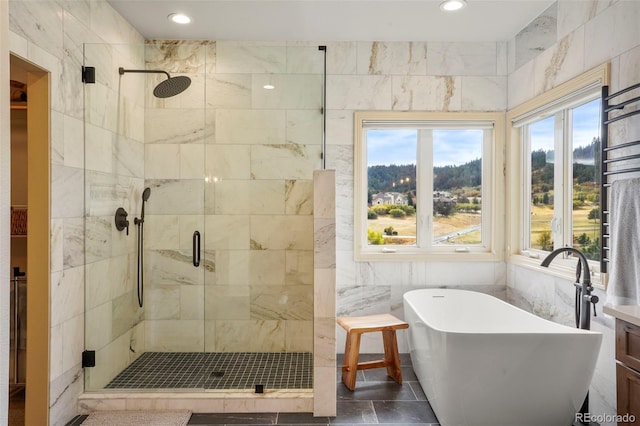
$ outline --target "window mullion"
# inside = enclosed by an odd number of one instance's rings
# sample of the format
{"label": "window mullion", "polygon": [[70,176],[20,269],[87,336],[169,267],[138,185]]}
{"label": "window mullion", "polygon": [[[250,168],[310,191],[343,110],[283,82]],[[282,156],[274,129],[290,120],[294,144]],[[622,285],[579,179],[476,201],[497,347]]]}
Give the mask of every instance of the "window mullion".
{"label": "window mullion", "polygon": [[424,248],[431,248],[433,245],[433,145],[433,130],[427,129],[418,131],[417,155],[418,159],[417,164],[417,171],[418,177],[416,190],[418,194],[417,241],[418,246]]}
{"label": "window mullion", "polygon": [[565,206],[565,181],[564,152],[565,148],[564,115],[562,111],[555,113],[554,128],[554,217],[552,223],[552,230],[554,245],[554,249],[565,246],[564,233],[563,229],[566,225],[564,216]]}
{"label": "window mullion", "polygon": [[565,245],[573,246],[573,227],[572,223],[573,217],[572,213],[573,209],[573,137],[572,132],[573,126],[571,110],[565,110],[564,114],[565,118],[564,134],[565,138],[563,164],[564,162],[564,180],[565,184],[563,197],[566,201],[564,211],[564,221],[563,233]]}

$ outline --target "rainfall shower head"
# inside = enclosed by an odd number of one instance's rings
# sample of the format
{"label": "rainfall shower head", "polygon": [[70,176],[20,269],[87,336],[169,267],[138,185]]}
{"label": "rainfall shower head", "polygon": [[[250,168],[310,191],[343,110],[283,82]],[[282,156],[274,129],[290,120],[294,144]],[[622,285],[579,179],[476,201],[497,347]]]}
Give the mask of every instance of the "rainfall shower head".
{"label": "rainfall shower head", "polygon": [[191,83],[191,78],[184,76],[171,77],[168,72],[161,70],[130,70],[119,67],[119,74],[122,75],[126,73],[161,73],[166,75],[167,79],[158,84],[154,89],[153,94],[159,98],[166,98],[174,96],[181,93],[189,87]]}

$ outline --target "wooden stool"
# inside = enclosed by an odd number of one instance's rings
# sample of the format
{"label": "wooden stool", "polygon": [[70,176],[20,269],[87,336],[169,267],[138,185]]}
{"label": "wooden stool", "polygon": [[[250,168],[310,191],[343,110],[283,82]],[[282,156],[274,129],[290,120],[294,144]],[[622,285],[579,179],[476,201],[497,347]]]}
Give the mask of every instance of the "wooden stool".
{"label": "wooden stool", "polygon": [[[337,318],[337,323],[345,329],[347,333],[342,371],[342,381],[351,391],[355,389],[357,371],[367,369],[386,367],[388,375],[398,383],[402,385],[402,375],[396,337],[396,330],[409,328],[408,324],[389,314],[382,314],[357,317],[345,317]],[[358,363],[359,351],[361,335],[364,333],[382,331],[384,347],[384,359]]]}

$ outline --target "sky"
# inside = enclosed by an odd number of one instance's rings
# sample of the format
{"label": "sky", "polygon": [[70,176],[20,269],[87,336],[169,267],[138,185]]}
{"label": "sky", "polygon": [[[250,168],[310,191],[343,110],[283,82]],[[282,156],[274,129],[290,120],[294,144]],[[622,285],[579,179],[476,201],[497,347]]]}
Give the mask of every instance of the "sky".
{"label": "sky", "polygon": [[[416,164],[417,131],[410,129],[369,129],[367,135],[367,148],[368,166],[376,165],[405,164]],[[481,132],[474,130],[449,130],[447,131],[434,131],[434,166],[459,165],[481,158]],[[590,145],[594,137],[599,137],[600,111],[600,98],[574,109],[573,120],[574,147]],[[531,125],[533,149],[553,150],[553,117],[549,117]]]}
{"label": "sky", "polygon": [[[590,145],[594,137],[600,137],[600,98],[574,109],[573,117],[573,133],[574,139],[573,146],[578,147]],[[546,118],[531,125],[532,150],[542,149],[548,151],[554,149],[553,136],[553,129],[554,121],[553,116]]]}
{"label": "sky", "polygon": [[[410,129],[385,129],[383,130],[368,130],[367,137],[367,146],[368,166],[377,165],[389,165],[416,164],[417,146],[417,131]],[[434,130],[434,166],[459,165],[481,158],[482,130]]]}

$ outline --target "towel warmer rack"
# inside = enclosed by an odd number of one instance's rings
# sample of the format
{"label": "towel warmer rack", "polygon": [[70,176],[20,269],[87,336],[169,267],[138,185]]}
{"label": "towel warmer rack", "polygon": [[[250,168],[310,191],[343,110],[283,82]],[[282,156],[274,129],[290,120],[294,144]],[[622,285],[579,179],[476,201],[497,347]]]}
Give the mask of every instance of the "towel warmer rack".
{"label": "towel warmer rack", "polygon": [[[640,82],[626,88],[610,94],[608,86],[602,86],[601,119],[601,153],[600,165],[601,169],[600,184],[601,188],[600,199],[601,252],[600,269],[601,273],[606,273],[609,260],[610,223],[609,198],[608,190],[611,186],[610,176],[627,173],[640,172],[640,163],[636,162],[632,163],[627,162],[631,160],[640,159],[640,140],[629,141],[609,146],[609,127],[614,123],[640,114],[640,94],[629,93],[629,99],[613,101],[614,99],[640,88]],[[628,112],[622,112],[626,107]]]}

